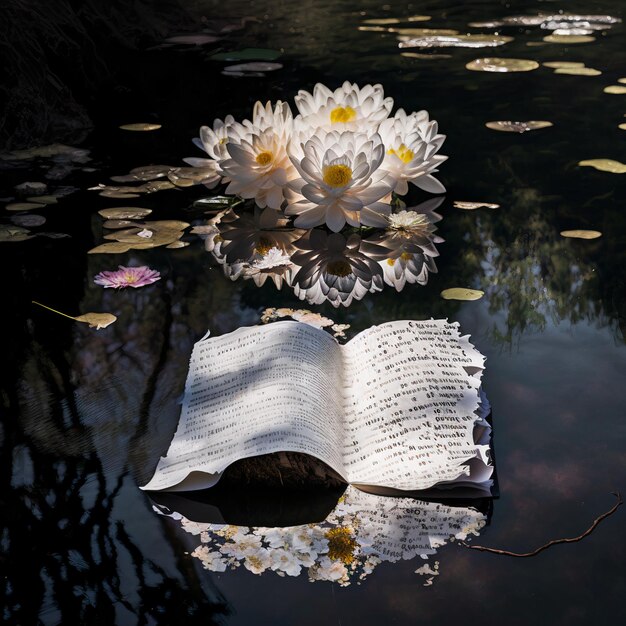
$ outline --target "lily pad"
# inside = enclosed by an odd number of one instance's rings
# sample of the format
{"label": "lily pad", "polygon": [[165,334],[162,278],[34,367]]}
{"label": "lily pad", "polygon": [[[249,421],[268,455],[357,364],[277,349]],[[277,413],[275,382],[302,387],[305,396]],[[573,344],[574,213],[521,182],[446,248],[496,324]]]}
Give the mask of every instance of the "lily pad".
{"label": "lily pad", "polygon": [[553,126],[552,122],[546,121],[529,120],[531,121],[491,121],[486,123],[485,126],[493,130],[508,132],[512,132],[521,133]]}
{"label": "lily pad", "polygon": [[29,230],[19,225],[5,224],[0,224],[0,242],[21,242],[30,239],[34,237]]}
{"label": "lily pad", "polygon": [[450,288],[442,291],[440,295],[443,299],[450,300],[472,301],[480,299],[484,294],[484,292],[480,290],[469,289],[465,288]]}
{"label": "lily pad", "polygon": [[575,67],[573,68],[557,68],[554,73],[557,74],[575,75],[582,76],[597,76],[602,74],[602,72],[593,68],[583,67]]}
{"label": "lily pad", "polygon": [[[468,34],[467,35],[457,34],[447,35],[417,35],[410,39],[406,40],[402,40],[399,44],[400,48],[414,47],[425,48],[457,47],[462,48],[476,48],[497,47],[513,41],[512,37],[492,35]],[[411,35],[414,29],[399,29],[400,35]]]}
{"label": "lily pad", "polygon": [[618,125],[618,128],[622,130],[626,130],[626,123],[623,123]]}
{"label": "lily pad", "polygon": [[589,166],[601,171],[620,174],[626,173],[626,164],[610,159],[593,159],[589,160],[583,160],[578,163],[579,166]]}
{"label": "lily pad", "polygon": [[238,64],[226,66],[224,69],[225,72],[261,72],[274,71],[282,68],[284,66],[280,63],[268,62],[247,62],[249,63]]}
{"label": "lily pad", "polygon": [[446,54],[429,54],[409,52],[401,52],[400,55],[404,57],[411,58],[430,60],[434,60],[447,59],[451,58],[452,55]]}
{"label": "lily pad", "polygon": [[618,85],[612,85],[604,88],[604,93],[613,94],[617,95],[626,94],[626,86]]}
{"label": "lily pad", "polygon": [[546,62],[542,63],[543,66],[556,69],[584,68],[585,64],[581,62],[561,61],[555,61],[553,62]]}
{"label": "lily pad", "polygon": [[21,202],[17,203],[11,203],[6,205],[5,209],[9,211],[26,211],[45,208],[45,204],[41,203],[27,202]]}
{"label": "lily pad", "polygon": [[474,210],[482,207],[491,209],[495,209],[500,208],[500,204],[482,202],[460,201],[454,201],[453,206],[456,208],[466,210]]}
{"label": "lily pad", "polygon": [[19,214],[11,217],[11,222],[16,225],[29,228],[41,226],[46,222],[46,218],[42,216],[34,214]]}
{"label": "lily pad", "polygon": [[152,210],[151,209],[136,207],[117,207],[104,209],[98,211],[99,215],[107,219],[116,220],[126,220],[141,219],[151,214]]}
{"label": "lily pad", "polygon": [[272,61],[281,56],[281,52],[276,50],[259,48],[245,48],[239,51],[223,52],[217,53],[210,56],[210,59],[218,61],[250,61],[254,60],[261,61]]}
{"label": "lily pad", "polygon": [[489,57],[476,59],[466,64],[466,68],[473,71],[496,72],[500,73],[513,72],[523,72],[535,70],[540,66],[536,61],[526,59]]}
{"label": "lily pad", "polygon": [[105,189],[99,193],[100,196],[118,199],[132,199],[140,197],[140,195],[135,193],[121,192],[120,191],[108,190]]}
{"label": "lily pad", "polygon": [[50,195],[43,195],[39,196],[26,197],[26,202],[31,202],[37,204],[42,204],[46,205],[51,204],[57,204],[58,202],[57,197]]}
{"label": "lily pad", "polygon": [[146,249],[155,247],[151,244],[147,244],[140,248],[140,244],[134,245],[129,243],[115,242],[103,243],[89,250],[87,254],[119,254],[127,252],[131,249]]}
{"label": "lily pad", "polygon": [[601,232],[595,230],[575,229],[573,230],[569,230],[561,231],[560,235],[567,238],[575,238],[588,240],[598,238],[602,236]]}
{"label": "lily pad", "polygon": [[551,34],[553,35],[548,35],[543,38],[543,41],[549,43],[577,44],[582,43],[587,43],[595,41],[595,37],[588,35],[581,35]]}
{"label": "lily pad", "polygon": [[87,323],[90,328],[102,329],[112,324],[117,320],[116,316],[110,313],[93,313],[91,312],[72,318],[79,322]]}
{"label": "lily pad", "polygon": [[167,43],[173,44],[192,45],[200,46],[219,41],[221,38],[216,36],[203,33],[196,34],[190,34],[170,37],[164,40]]}
{"label": "lily pad", "polygon": [[160,124],[150,123],[132,123],[119,126],[120,129],[130,131],[141,132],[158,130],[162,127]]}

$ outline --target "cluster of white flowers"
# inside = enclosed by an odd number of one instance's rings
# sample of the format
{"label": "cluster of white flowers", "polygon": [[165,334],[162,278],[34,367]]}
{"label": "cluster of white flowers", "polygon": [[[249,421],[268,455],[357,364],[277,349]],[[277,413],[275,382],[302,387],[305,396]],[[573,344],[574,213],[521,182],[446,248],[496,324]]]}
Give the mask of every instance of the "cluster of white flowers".
{"label": "cluster of white flowers", "polygon": [[401,108],[390,118],[394,100],[385,96],[381,85],[360,86],[346,82],[334,92],[318,82],[311,93],[301,90],[294,99],[298,114],[295,118],[289,105],[281,101],[255,104],[251,121],[236,122],[232,116],[215,120],[212,128],[203,126],[195,143],[208,154],[208,159],[189,158],[185,161],[210,173],[203,182],[211,188],[220,182],[227,184],[226,193],[254,200],[259,207],[280,210],[295,218],[295,227],[311,228],[325,224],[336,233],[346,225],[388,226],[385,217],[391,213],[391,194],[405,195],[410,183],[428,192],[440,193],[446,190],[432,174],[447,157],[437,154],[445,138],[425,110],[408,114]]}

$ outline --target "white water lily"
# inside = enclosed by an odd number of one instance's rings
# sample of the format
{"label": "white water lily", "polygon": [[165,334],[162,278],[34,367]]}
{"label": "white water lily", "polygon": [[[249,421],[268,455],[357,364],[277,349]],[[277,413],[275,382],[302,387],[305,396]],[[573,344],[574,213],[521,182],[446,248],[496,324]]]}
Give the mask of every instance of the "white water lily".
{"label": "white water lily", "polygon": [[421,189],[433,193],[444,193],[445,188],[432,174],[447,157],[437,154],[446,137],[438,133],[437,121],[429,121],[428,114],[425,110],[408,115],[400,108],[393,118],[389,118],[381,122],[378,131],[386,148],[386,153],[381,168],[387,171],[395,182],[394,191],[400,195],[406,195],[409,182]]}
{"label": "white water lily", "polygon": [[375,130],[380,122],[388,117],[393,106],[393,99],[389,97],[385,98],[383,88],[380,84],[372,85],[368,84],[361,88],[347,81],[334,91],[319,83],[314,86],[313,94],[301,89],[295,97],[295,102],[300,114],[297,125],[298,130],[304,131],[307,127],[311,129],[362,130]]}
{"label": "white water lily", "polygon": [[277,289],[281,289],[284,281],[290,284],[290,274],[293,267],[289,256],[278,248],[274,247],[263,254],[256,253],[252,262],[244,266],[243,277],[252,279],[258,287],[263,286],[268,278],[271,278]]}
{"label": "white water lily", "polygon": [[384,215],[391,212],[390,204],[379,201],[391,192],[395,182],[379,168],[384,158],[385,148],[378,134],[355,133],[350,131],[338,132],[333,131],[326,133],[320,132],[302,145],[303,158],[291,157],[300,177],[288,184],[302,199],[290,201],[285,211],[286,215],[296,215],[295,223],[296,227],[311,228],[325,223],[333,231],[338,233],[347,223],[355,227],[363,224],[371,226],[386,226]]}
{"label": "white water lily", "polygon": [[297,177],[297,173],[289,157],[288,151],[293,125],[292,114],[288,104],[278,101],[273,109],[269,102],[265,107],[260,103],[256,103],[252,122],[243,122],[247,132],[240,138],[238,129],[231,136],[230,129],[226,146],[229,158],[219,163],[230,182],[225,193],[238,195],[243,198],[254,199],[257,205],[262,208],[268,207],[279,210],[285,200],[291,196],[287,183]]}

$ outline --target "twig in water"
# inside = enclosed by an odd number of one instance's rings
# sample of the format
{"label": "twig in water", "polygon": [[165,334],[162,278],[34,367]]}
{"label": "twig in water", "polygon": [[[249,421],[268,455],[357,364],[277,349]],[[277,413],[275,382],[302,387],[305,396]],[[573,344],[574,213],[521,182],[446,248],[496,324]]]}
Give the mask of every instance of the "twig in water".
{"label": "twig in water", "polygon": [[514,557],[530,557],[535,556],[541,552],[554,545],[565,543],[572,543],[580,541],[585,537],[591,534],[601,521],[613,514],[623,503],[622,495],[618,492],[612,492],[617,499],[617,501],[611,509],[598,517],[594,521],[590,527],[585,532],[578,536],[571,538],[565,538],[552,540],[536,549],[530,552],[524,553],[518,553],[499,549],[476,545],[471,545],[464,542],[458,542],[459,544],[471,549],[502,555]]}

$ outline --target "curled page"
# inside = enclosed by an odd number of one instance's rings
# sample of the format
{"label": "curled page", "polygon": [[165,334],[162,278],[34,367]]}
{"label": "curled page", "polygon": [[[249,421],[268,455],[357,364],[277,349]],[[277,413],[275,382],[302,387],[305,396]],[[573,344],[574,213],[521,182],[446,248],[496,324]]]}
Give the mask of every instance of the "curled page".
{"label": "curled page", "polygon": [[317,457],[341,475],[343,471],[341,452],[343,436],[343,418],[341,406],[336,401],[341,395],[341,353],[335,340],[327,333],[297,322],[282,322],[266,326],[242,328],[223,336],[204,340],[196,343],[191,357],[180,422],[166,456],[162,457],[150,482],[144,486],[144,490],[191,490],[207,488],[216,483],[225,469],[239,459],[282,451],[293,451]]}

